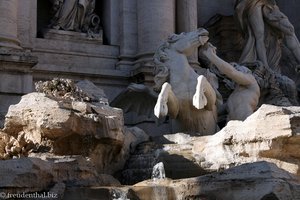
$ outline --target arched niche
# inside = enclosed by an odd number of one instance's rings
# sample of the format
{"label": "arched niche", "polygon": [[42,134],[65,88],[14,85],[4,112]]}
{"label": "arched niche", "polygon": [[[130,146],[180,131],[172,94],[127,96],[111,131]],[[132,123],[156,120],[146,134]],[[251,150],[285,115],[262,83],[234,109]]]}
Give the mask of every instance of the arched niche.
{"label": "arched niche", "polygon": [[[64,1],[56,0],[37,0],[37,34],[36,34],[38,38],[46,38],[49,36],[46,36],[45,32],[48,32],[49,29],[61,31],[69,31],[79,33],[90,33],[90,31],[84,30],[75,30],[71,28],[70,30],[62,30],[65,28],[55,28],[52,23],[55,12],[53,8],[54,2],[58,1],[63,2],[72,1],[70,0],[62,0]],[[102,41],[103,33],[103,18],[105,17],[103,14],[103,1],[101,0],[95,0],[95,6],[93,14],[99,16],[98,21],[100,20],[100,29],[97,29],[97,34],[101,32],[101,39]],[[80,1],[84,2],[83,3],[83,4],[87,1],[80,0],[73,0],[79,2],[74,2],[80,4]],[[94,35],[90,36],[90,35],[87,37],[93,37]]]}

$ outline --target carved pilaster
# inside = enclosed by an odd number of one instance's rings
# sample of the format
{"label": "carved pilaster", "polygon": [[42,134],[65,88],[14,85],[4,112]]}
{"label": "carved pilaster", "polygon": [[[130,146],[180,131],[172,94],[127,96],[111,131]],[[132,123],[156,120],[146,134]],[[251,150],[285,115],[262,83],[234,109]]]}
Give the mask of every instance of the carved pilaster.
{"label": "carved pilaster", "polygon": [[0,33],[0,49],[6,48],[7,49],[21,49],[19,39],[18,41],[17,33],[18,35],[17,26],[17,7],[18,0],[1,0],[0,3],[0,28],[1,26]]}
{"label": "carved pilaster", "polygon": [[3,124],[4,117],[10,105],[17,103],[22,95],[33,91],[33,85],[32,68],[37,62],[37,58],[31,55],[31,52],[23,50],[18,39],[18,25],[17,20],[18,6],[19,0],[0,0],[0,67],[0,81],[1,79],[0,88],[0,128]]}
{"label": "carved pilaster", "polygon": [[137,0],[137,6],[138,14],[137,12],[138,20],[138,49],[137,60],[136,65],[137,69],[146,68],[146,70],[153,67],[152,58],[155,51],[162,42],[171,34],[175,32],[175,0],[163,0],[165,1],[157,0]]}
{"label": "carved pilaster", "polygon": [[18,50],[13,49],[9,50],[1,49],[0,47],[0,81],[1,79],[0,88],[0,128],[3,124],[4,120],[4,116],[5,116],[9,106],[18,102],[21,96],[25,94],[33,91],[33,83],[32,68],[37,62],[37,57],[32,56],[30,52],[25,52]]}
{"label": "carved pilaster", "polygon": [[121,40],[120,47],[120,61],[117,65],[118,68],[122,70],[132,70],[134,61],[135,61],[135,56],[137,53],[137,1],[139,0],[120,0],[120,5],[121,9],[120,14],[121,18],[120,27],[120,42]]}
{"label": "carved pilaster", "polygon": [[[193,31],[197,29],[197,0],[176,0],[176,28],[178,33],[184,32],[188,32]],[[195,67],[199,66],[198,57],[198,52],[196,51],[193,55],[189,56],[189,61],[192,66]]]}

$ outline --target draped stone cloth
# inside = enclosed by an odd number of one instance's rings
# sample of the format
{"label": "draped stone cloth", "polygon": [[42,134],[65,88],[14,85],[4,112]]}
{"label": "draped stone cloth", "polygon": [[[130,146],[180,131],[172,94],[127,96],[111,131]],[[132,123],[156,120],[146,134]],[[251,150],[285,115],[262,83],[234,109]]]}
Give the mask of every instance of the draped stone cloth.
{"label": "draped stone cloth", "polygon": [[[280,71],[279,66],[278,66],[281,56],[281,44],[284,32],[293,29],[293,26],[288,22],[287,18],[279,9],[274,0],[237,0],[235,7],[235,14],[245,38],[245,43],[244,48],[239,61],[241,63],[256,62],[254,61],[258,60],[256,48],[255,46],[256,42],[253,30],[257,27],[251,27],[251,24],[249,22],[249,16],[253,15],[253,10],[257,7],[261,7],[264,23],[265,33],[264,40],[266,48],[266,52],[269,66],[275,71]],[[280,29],[277,27],[280,26]]]}
{"label": "draped stone cloth", "polygon": [[81,30],[85,22],[85,18],[87,14],[92,13],[94,10],[94,0],[52,0],[53,2],[58,1],[62,4],[61,5],[56,12],[52,20],[51,27],[65,30],[76,31],[81,32]]}

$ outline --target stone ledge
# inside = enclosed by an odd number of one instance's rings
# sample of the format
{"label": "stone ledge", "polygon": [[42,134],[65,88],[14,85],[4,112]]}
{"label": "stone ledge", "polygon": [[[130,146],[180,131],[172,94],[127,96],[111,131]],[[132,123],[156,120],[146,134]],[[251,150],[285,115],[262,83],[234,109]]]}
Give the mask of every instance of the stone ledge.
{"label": "stone ledge", "polygon": [[58,30],[52,29],[47,29],[45,30],[44,31],[44,38],[48,39],[61,40],[78,41],[88,43],[96,43],[94,42],[101,44],[103,43],[103,32],[101,29],[99,34],[94,34],[93,36],[95,37],[90,37],[88,33],[83,33],[71,31]]}
{"label": "stone ledge", "polygon": [[63,73],[67,74],[96,76],[119,77],[118,78],[126,79],[130,77],[130,73],[131,72],[122,70],[104,69],[88,69],[83,67],[79,68],[76,69],[78,70],[72,70],[62,66],[45,64],[37,64],[33,69],[34,72],[36,73],[40,72],[41,73],[55,73],[59,74]]}
{"label": "stone ledge", "polygon": [[79,41],[58,40],[42,38],[35,38],[34,42],[33,51],[39,53],[39,52],[44,53],[62,53],[68,55],[74,55],[72,54],[78,55],[78,54],[82,55],[86,55],[96,57],[118,58],[119,54],[119,46],[107,45],[100,44],[96,42],[84,43],[83,43]]}
{"label": "stone ledge", "polygon": [[0,49],[0,65],[1,69],[5,68],[5,66],[9,66],[10,67],[15,66],[14,69],[18,70],[19,67],[22,66],[22,68],[27,67],[31,68],[38,63],[38,58],[35,56],[31,55],[31,52],[14,50],[6,50]]}

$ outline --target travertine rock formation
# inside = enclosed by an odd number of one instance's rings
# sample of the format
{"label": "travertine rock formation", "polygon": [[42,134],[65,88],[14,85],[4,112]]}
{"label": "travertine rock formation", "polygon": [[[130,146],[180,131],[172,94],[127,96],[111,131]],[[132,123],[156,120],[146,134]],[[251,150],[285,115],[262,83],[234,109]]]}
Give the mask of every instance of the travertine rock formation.
{"label": "travertine rock formation", "polygon": [[37,84],[38,90],[45,93],[32,93],[25,95],[17,105],[11,105],[6,116],[4,131],[0,135],[0,154],[2,159],[25,156],[35,153],[47,152],[56,155],[81,155],[90,158],[96,169],[100,173],[107,173],[112,174],[122,168],[129,155],[129,152],[133,150],[137,143],[148,139],[148,136],[141,130],[137,128],[128,129],[124,126],[122,110],[110,107],[105,96],[103,91],[91,83],[87,81],[76,83],[70,80],[59,79]]}
{"label": "travertine rock formation", "polygon": [[299,127],[300,119],[300,107],[280,107],[268,105],[263,105],[262,107],[244,121],[230,121],[224,129],[212,136],[203,137],[196,139],[193,143],[193,152],[194,156],[200,165],[207,170],[215,171],[244,163],[248,163],[263,160],[269,161],[290,172],[299,175],[300,158],[299,145],[299,135],[300,131]]}
{"label": "travertine rock formation", "polygon": [[[226,127],[214,135],[210,136],[196,137],[192,137],[182,133],[167,135],[155,139],[160,145],[152,145],[148,143],[140,145],[137,150],[130,159],[123,172],[128,183],[135,183],[142,176],[147,177],[155,163],[160,162],[164,163],[166,173],[166,177],[176,179],[197,176],[226,169],[246,163],[252,163],[258,161],[267,161],[275,164],[279,167],[295,175],[299,175],[300,154],[299,153],[299,139],[300,107],[280,107],[268,105],[264,105],[244,121],[230,121]],[[151,145],[151,149],[147,147]]]}
{"label": "travertine rock formation", "polygon": [[119,182],[110,175],[98,174],[95,170],[91,162],[81,156],[62,156],[50,157],[45,156],[44,160],[37,158],[27,158],[13,159],[0,162],[0,174],[1,178],[0,183],[0,192],[10,193],[14,193],[48,191],[53,187],[55,187],[55,183],[60,184],[60,188],[63,189],[62,184],[66,187],[80,187],[103,186],[120,186]]}
{"label": "travertine rock formation", "polygon": [[65,137],[73,134],[84,135],[92,135],[97,138],[109,138],[117,140],[123,140],[123,135],[122,131],[123,125],[123,120],[122,111],[105,105],[93,105],[93,104],[80,101],[57,100],[40,93],[30,93],[30,94],[23,96],[20,102],[16,105],[11,105],[6,116],[5,125],[3,131],[12,135],[18,134],[20,131],[24,131],[30,139],[36,143],[40,143],[43,137],[54,139]]}
{"label": "travertine rock formation", "polygon": [[[268,105],[264,105],[244,121],[230,121],[225,128],[212,136],[194,137],[181,133],[152,139],[159,144],[149,146],[149,142],[138,146],[138,155],[135,150],[138,144],[149,140],[148,136],[140,129],[135,127],[129,128],[124,127],[122,111],[109,106],[100,92],[82,92],[94,87],[89,87],[81,92],[75,84],[73,89],[68,89],[73,82],[59,80],[59,84],[63,89],[49,89],[53,82],[45,86],[43,91],[49,91],[45,93],[32,93],[24,96],[19,104],[11,106],[7,115],[4,129],[0,133],[0,157],[6,161],[0,161],[0,192],[23,192],[52,191],[62,196],[72,196],[73,192],[91,195],[98,192],[112,198],[130,197],[144,199],[159,199],[163,198],[176,199],[260,199],[272,198],[279,199],[299,199],[300,184],[295,175],[299,175],[299,141],[300,107],[280,107]],[[120,186],[119,182],[107,174],[113,174],[123,168],[131,152],[133,154],[123,172],[123,178],[143,172],[151,172],[151,166],[141,168],[150,157],[150,164],[164,162],[166,176],[179,180],[145,181],[132,187],[112,188],[100,188],[107,185]],[[201,175],[222,170],[222,172],[203,176]],[[180,179],[181,178],[200,176],[198,178]],[[135,162],[134,158],[138,158],[141,162]],[[258,161],[267,161],[270,163],[262,162],[254,163]],[[227,169],[238,165],[243,165],[233,168]],[[90,189],[95,186],[99,189]]]}
{"label": "travertine rock formation", "polygon": [[135,183],[141,176],[150,178],[151,170],[155,163],[159,162],[163,162],[165,167],[166,176],[174,179],[198,176],[209,173],[222,170],[245,163],[250,163],[258,161],[266,161],[274,163],[279,167],[293,174],[299,175],[299,153],[298,149],[299,143],[299,137],[300,107],[280,107],[268,105],[264,105],[244,121],[230,121],[226,127],[214,135],[210,136],[196,137],[192,137],[186,134],[180,133],[162,136],[154,139],[159,145],[154,145],[150,143],[146,143],[138,146],[138,150],[134,152],[125,167],[123,174],[126,178],[125,183]]}
{"label": "travertine rock formation", "polygon": [[239,200],[243,199],[252,200],[263,200],[268,199],[285,200],[300,199],[300,183],[298,178],[279,168],[273,164],[265,162],[259,162],[242,165],[222,172],[215,173],[208,175],[194,178],[177,180],[172,181],[167,179],[157,180],[155,181],[151,180],[142,182],[135,185],[132,188],[139,197],[146,200],[171,199],[177,200],[186,199],[210,199]]}
{"label": "travertine rock formation", "polygon": [[110,175],[122,169],[130,154],[140,142],[147,141],[150,137],[137,127],[128,128],[124,126],[122,110],[110,107],[103,91],[88,81],[76,82],[66,79],[55,79],[51,81],[37,83],[37,90],[44,93],[31,93],[23,96],[19,103],[10,107],[5,120],[5,126],[0,135],[0,182],[0,192],[9,193],[19,193],[49,191],[59,195],[58,198],[63,198],[65,191],[71,188],[109,186],[120,186],[119,182]]}
{"label": "travertine rock formation", "polygon": [[66,79],[54,78],[53,80],[42,82],[44,81],[40,81],[35,83],[35,87],[37,92],[44,93],[48,96],[52,97],[59,100],[60,99],[78,101],[93,102],[97,102],[101,103],[108,104],[108,101],[105,94],[103,90],[95,85],[91,82],[86,80],[80,81],[76,83],[72,80],[70,79]]}

